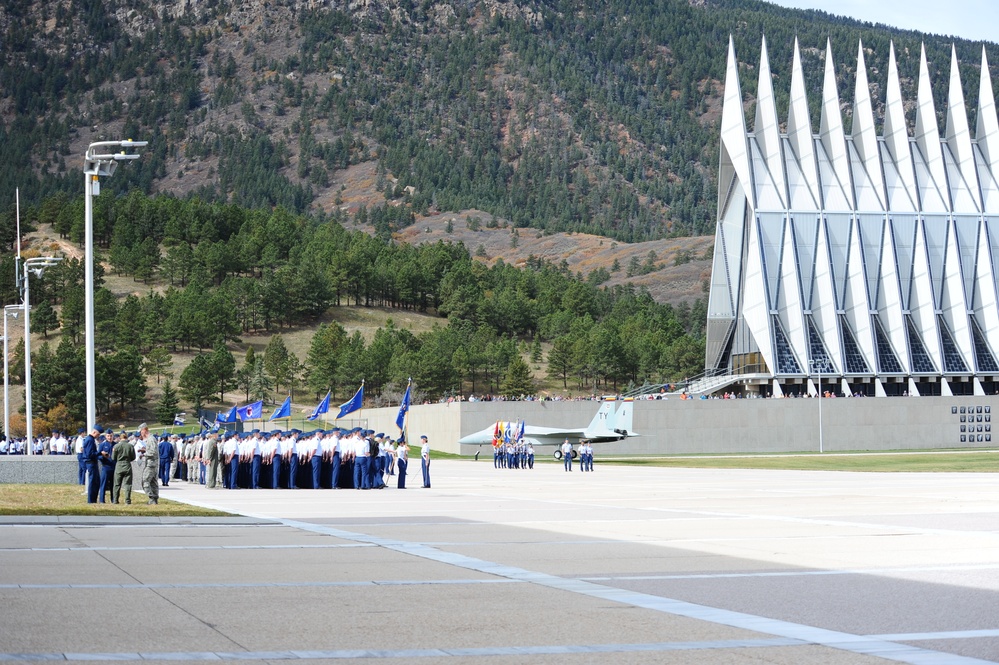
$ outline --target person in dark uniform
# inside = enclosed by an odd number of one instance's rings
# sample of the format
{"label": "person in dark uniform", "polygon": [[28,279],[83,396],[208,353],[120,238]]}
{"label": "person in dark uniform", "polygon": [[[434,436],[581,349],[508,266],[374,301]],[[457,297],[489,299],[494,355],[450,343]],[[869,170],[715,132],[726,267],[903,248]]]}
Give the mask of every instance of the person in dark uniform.
{"label": "person in dark uniform", "polygon": [[170,441],[168,435],[164,434],[158,446],[159,464],[159,478],[161,486],[165,487],[169,485],[171,466],[174,456],[174,446]]}
{"label": "person in dark uniform", "polygon": [[397,485],[398,489],[406,489],[406,475],[408,467],[409,455],[409,446],[405,438],[401,438],[396,449],[398,474],[398,481]]}
{"label": "person in dark uniform", "polygon": [[98,444],[98,456],[100,479],[98,494],[98,503],[105,503],[108,491],[112,490],[114,469],[114,463],[111,457],[113,446],[112,442],[113,434],[110,430],[100,437]]}
{"label": "person in dark uniform", "polygon": [[104,432],[103,428],[99,425],[95,424],[91,432],[84,438],[82,452],[84,459],[87,478],[87,503],[96,503],[98,498],[99,477],[98,474],[98,447],[96,439]]}

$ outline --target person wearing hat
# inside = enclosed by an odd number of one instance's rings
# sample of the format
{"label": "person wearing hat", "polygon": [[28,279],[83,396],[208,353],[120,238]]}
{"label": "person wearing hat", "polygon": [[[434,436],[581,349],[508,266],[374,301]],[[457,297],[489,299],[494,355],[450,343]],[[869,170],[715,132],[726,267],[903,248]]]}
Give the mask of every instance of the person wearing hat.
{"label": "person wearing hat", "polygon": [[115,462],[112,460],[111,455],[113,449],[114,437],[113,431],[109,429],[101,435],[98,441],[98,456],[100,479],[100,483],[98,493],[98,503],[106,503],[107,493],[113,489],[113,479],[115,468]]}
{"label": "person wearing hat", "polygon": [[159,465],[159,482],[162,487],[166,487],[169,485],[171,466],[174,456],[174,448],[169,439],[169,435],[163,433],[157,446]]}
{"label": "person wearing hat", "polygon": [[406,475],[408,467],[409,455],[409,447],[403,435],[399,441],[395,452],[397,459],[396,464],[398,471],[397,478],[398,476],[397,489],[406,489]]}
{"label": "person wearing hat", "polygon": [[[115,504],[120,503],[123,488],[125,493],[124,499],[126,504],[131,504],[131,495],[133,480],[132,462],[136,459],[135,449],[126,436],[121,436],[119,441],[114,446],[111,453],[111,458],[115,465],[111,495],[111,501]],[[139,429],[145,428],[145,422]]]}
{"label": "person wearing hat", "polygon": [[209,434],[203,445],[201,456],[206,466],[205,473],[205,482],[206,488],[213,489],[216,487],[219,463],[219,455],[218,434],[213,432]]}
{"label": "person wearing hat", "polygon": [[98,448],[97,439],[104,431],[100,425],[95,424],[91,432],[84,438],[83,443],[82,452],[84,459],[87,478],[87,503],[97,503],[98,497],[99,480],[98,461]]}
{"label": "person wearing hat", "polygon": [[150,433],[148,427],[140,427],[139,439],[144,447],[142,474],[142,484],[147,496],[147,504],[158,504],[159,492],[159,485],[158,476],[160,465],[158,444],[155,436]]}
{"label": "person wearing hat", "polygon": [[430,471],[430,465],[431,461],[430,456],[430,448],[428,438],[426,435],[421,435],[421,463],[423,479],[423,488],[431,488]]}

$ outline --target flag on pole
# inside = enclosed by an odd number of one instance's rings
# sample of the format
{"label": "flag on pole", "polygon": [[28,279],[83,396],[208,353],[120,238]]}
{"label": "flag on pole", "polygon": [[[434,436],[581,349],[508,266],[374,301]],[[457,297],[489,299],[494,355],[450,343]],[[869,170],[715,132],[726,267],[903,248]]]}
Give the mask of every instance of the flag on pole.
{"label": "flag on pole", "polygon": [[262,406],[263,404],[262,400],[245,406],[236,408],[236,415],[238,419],[242,421],[260,419],[262,416]]}
{"label": "flag on pole", "polygon": [[360,387],[350,400],[340,405],[340,410],[336,417],[338,419],[343,417],[348,414],[361,409],[363,406],[363,392],[364,386],[363,381]]}
{"label": "flag on pole", "polygon": [[268,421],[272,421],[279,418],[289,418],[291,415],[291,398],[289,394],[282,404],[272,415]]}
{"label": "flag on pole", "polygon": [[406,416],[410,407],[411,397],[411,379],[410,379],[403,397],[396,420],[397,427],[402,431],[404,428]]}
{"label": "flag on pole", "polygon": [[524,438],[525,430],[525,421],[521,419],[519,426],[516,437],[516,439],[518,442]]}
{"label": "flag on pole", "polygon": [[233,406],[230,410],[224,413],[218,413],[216,417],[216,423],[233,423],[237,422],[237,407]]}
{"label": "flag on pole", "polygon": [[492,443],[493,447],[497,447],[500,445],[502,437],[502,428],[501,421],[496,421],[494,428],[493,437],[493,441]]}
{"label": "flag on pole", "polygon": [[316,420],[319,416],[327,413],[329,409],[329,403],[331,395],[331,390],[327,394],[324,398],[314,410],[311,415],[307,417],[308,422]]}

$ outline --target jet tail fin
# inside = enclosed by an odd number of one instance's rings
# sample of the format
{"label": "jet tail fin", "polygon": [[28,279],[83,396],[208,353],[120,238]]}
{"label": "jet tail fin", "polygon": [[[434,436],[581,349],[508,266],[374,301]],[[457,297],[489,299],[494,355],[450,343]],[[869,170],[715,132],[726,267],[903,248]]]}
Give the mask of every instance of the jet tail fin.
{"label": "jet tail fin", "polygon": [[633,414],[634,400],[631,398],[624,398],[614,417],[613,422],[608,426],[617,433],[626,436],[637,436],[636,432],[632,431],[633,423]]}
{"label": "jet tail fin", "polygon": [[605,431],[610,432],[614,431],[615,413],[614,409],[616,402],[614,399],[609,399],[602,402],[599,409],[587,427],[586,432],[596,432]]}

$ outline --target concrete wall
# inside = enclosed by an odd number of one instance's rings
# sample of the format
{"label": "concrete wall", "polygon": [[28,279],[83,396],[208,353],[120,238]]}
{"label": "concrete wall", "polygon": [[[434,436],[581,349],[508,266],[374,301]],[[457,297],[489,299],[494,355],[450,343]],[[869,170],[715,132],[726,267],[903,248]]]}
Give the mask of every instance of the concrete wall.
{"label": "concrete wall", "polygon": [[78,462],[75,455],[60,456],[40,455],[1,455],[0,460],[0,484],[76,484],[78,479]]}
{"label": "concrete wall", "polygon": [[[714,453],[751,453],[817,451],[819,447],[819,399],[676,400],[636,401],[634,412],[634,430],[642,436],[598,446],[606,455],[644,455]],[[821,400],[822,418],[822,448],[826,451],[993,447],[991,427],[992,405],[999,405],[999,397],[947,397],[830,398]],[[587,425],[599,406],[597,402],[481,402],[460,405],[460,437],[490,426],[494,421],[525,419],[529,425],[580,427]],[[477,446],[457,446],[462,454],[474,454]],[[434,444],[444,449],[446,444],[439,440]]]}
{"label": "concrete wall", "polygon": [[[819,447],[819,399],[681,400],[636,401],[634,411],[634,430],[642,436],[596,446],[597,456],[717,453],[767,453],[817,451]],[[821,400],[823,451],[835,451],[999,447],[999,439],[992,441],[992,406],[999,406],[999,397],[947,397],[830,398]],[[487,402],[417,405],[410,409],[408,424],[411,445],[419,445],[419,436],[426,433],[434,450],[471,456],[490,448],[457,444],[459,437],[490,427],[498,420],[525,420],[530,425],[577,428],[587,426],[599,407],[599,401],[572,402]],[[78,476],[76,456],[0,456],[0,483],[75,483]],[[399,407],[364,409],[360,415],[370,429],[398,436],[395,421]],[[539,456],[549,456],[555,448],[547,446],[538,451]]]}

